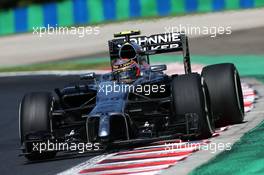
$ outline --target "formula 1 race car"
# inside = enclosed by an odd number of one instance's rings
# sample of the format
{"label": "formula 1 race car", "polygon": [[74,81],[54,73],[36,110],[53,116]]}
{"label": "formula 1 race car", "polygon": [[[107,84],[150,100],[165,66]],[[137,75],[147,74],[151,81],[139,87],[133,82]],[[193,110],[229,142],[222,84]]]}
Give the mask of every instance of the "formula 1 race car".
{"label": "formula 1 race car", "polygon": [[[232,124],[241,123],[244,117],[244,109],[240,78],[236,67],[230,63],[210,65],[203,68],[201,75],[191,71],[190,57],[187,36],[179,33],[167,33],[148,36],[137,36],[141,31],[128,31],[114,34],[115,39],[108,41],[112,72],[101,75],[90,73],[80,76],[83,83],[77,83],[73,86],[68,86],[62,89],[55,89],[56,97],[50,92],[34,92],[25,95],[21,102],[19,112],[20,136],[23,154],[27,159],[32,160],[51,158],[55,156],[58,150],[51,151],[47,149],[41,152],[34,149],[34,144],[43,142],[62,143],[90,143],[97,147],[95,143],[106,146],[113,145],[123,145],[175,138],[202,139],[211,137],[216,127]],[[183,52],[183,58],[185,74],[181,75],[175,74],[169,76],[163,72],[167,69],[166,65],[150,65],[151,55],[179,51]]]}

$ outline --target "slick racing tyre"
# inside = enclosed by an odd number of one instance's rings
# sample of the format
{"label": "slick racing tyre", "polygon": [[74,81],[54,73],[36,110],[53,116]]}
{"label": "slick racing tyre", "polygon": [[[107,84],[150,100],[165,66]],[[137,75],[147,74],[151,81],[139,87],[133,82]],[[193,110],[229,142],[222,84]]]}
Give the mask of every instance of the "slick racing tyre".
{"label": "slick racing tyre", "polygon": [[20,116],[19,122],[20,128],[20,135],[21,143],[23,144],[26,153],[25,156],[28,160],[38,160],[52,158],[56,155],[56,152],[51,151],[47,152],[43,152],[41,153],[37,151],[33,151],[33,145],[31,142],[27,142],[27,134],[34,133],[49,133],[51,132],[50,123],[50,113],[52,109],[53,105],[53,98],[51,94],[47,92],[37,92],[33,93],[30,93],[25,95],[22,100],[20,106],[20,112],[19,110]]}
{"label": "slick racing tyre", "polygon": [[191,73],[191,74],[175,76],[172,80],[172,90],[173,106],[173,110],[175,114],[175,120],[179,121],[183,120],[185,116],[189,114],[193,114],[199,117],[195,121],[198,127],[195,134],[201,139],[207,138],[211,137],[214,131],[214,126],[211,113],[210,106],[209,98],[205,84],[203,84],[202,80],[199,74]]}
{"label": "slick racing tyre", "polygon": [[244,106],[242,90],[241,86],[240,79],[238,72],[236,68],[233,64],[229,63],[225,63],[223,64],[219,64],[207,66],[203,68],[202,73],[202,78],[203,76],[208,87],[210,98],[213,115],[213,117],[215,120],[216,126],[220,127],[231,124],[235,124],[243,122],[244,116]]}

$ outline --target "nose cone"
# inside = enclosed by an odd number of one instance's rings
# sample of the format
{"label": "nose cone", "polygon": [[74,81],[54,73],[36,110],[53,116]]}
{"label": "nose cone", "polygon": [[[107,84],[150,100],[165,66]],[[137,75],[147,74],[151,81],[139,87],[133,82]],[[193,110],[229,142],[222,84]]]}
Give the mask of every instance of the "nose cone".
{"label": "nose cone", "polygon": [[99,134],[99,137],[107,137],[108,136],[108,132],[105,130],[101,130]]}
{"label": "nose cone", "polygon": [[104,138],[104,137],[108,137],[110,135],[109,131],[110,133],[110,116],[105,114],[103,115],[101,115],[99,123],[99,131],[98,133],[99,137]]}

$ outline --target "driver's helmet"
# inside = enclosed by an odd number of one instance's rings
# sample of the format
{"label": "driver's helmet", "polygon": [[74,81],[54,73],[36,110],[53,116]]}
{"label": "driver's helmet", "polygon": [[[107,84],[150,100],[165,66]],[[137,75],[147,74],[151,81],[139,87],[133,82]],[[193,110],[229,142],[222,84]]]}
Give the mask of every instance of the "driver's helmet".
{"label": "driver's helmet", "polygon": [[131,83],[137,79],[140,75],[140,68],[138,64],[133,59],[123,58],[122,59],[118,59],[113,65],[113,72],[115,80],[126,83]]}

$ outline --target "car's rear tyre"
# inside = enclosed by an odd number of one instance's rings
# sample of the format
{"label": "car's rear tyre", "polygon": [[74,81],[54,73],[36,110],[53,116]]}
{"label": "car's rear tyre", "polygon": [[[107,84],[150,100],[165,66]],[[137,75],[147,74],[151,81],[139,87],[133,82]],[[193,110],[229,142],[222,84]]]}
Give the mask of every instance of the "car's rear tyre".
{"label": "car's rear tyre", "polygon": [[217,127],[224,126],[230,124],[235,124],[243,122],[244,116],[244,106],[242,90],[241,86],[240,79],[238,72],[234,64],[228,63],[222,63],[224,64],[219,64],[207,66],[203,68],[202,73],[202,77],[204,77],[206,83],[209,91],[212,109],[214,119]]}
{"label": "car's rear tyre", "polygon": [[172,91],[173,105],[173,109],[175,116],[175,121],[181,121],[186,114],[196,114],[198,117],[198,125],[197,136],[202,139],[211,137],[214,131],[214,126],[211,113],[208,95],[207,94],[207,90],[205,85],[202,81],[200,75],[195,73],[191,73],[191,74],[175,76],[172,80]]}
{"label": "car's rear tyre", "polygon": [[50,133],[51,132],[50,121],[50,112],[52,111],[53,103],[53,98],[51,93],[45,92],[37,92],[33,93],[30,93],[25,95],[22,100],[20,106],[20,112],[19,110],[20,115],[19,118],[20,134],[21,144],[23,144],[25,148],[25,153],[26,151],[25,157],[30,160],[38,160],[52,158],[56,155],[56,151],[43,152],[41,153],[37,151],[32,151],[33,147],[32,143],[27,142],[27,137],[26,139],[27,134],[38,132],[46,133]]}

